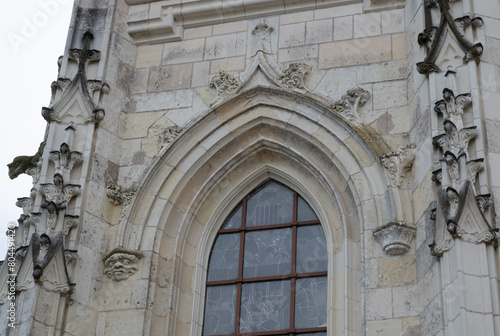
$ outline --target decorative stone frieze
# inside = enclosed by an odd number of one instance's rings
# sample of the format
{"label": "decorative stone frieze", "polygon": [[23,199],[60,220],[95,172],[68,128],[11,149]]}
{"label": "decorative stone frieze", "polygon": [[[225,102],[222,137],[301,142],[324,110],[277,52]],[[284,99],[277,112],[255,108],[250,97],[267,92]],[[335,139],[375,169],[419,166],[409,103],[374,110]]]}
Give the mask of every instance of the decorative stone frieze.
{"label": "decorative stone frieze", "polygon": [[213,105],[218,102],[223,100],[235,92],[239,88],[241,84],[239,80],[226,72],[222,70],[212,78],[209,84],[210,87],[215,89],[217,93],[215,99],[210,103]]}
{"label": "decorative stone frieze", "polygon": [[370,93],[367,91],[359,87],[357,87],[347,91],[347,94],[343,95],[341,99],[329,107],[333,110],[332,111],[338,114],[342,115],[346,117],[352,121],[360,122],[361,121],[357,110],[359,106],[363,106],[368,100],[370,97]]}
{"label": "decorative stone frieze", "polygon": [[[427,48],[427,55],[424,61],[417,63],[417,71],[422,74],[427,74],[431,72],[439,72],[440,70],[436,63],[439,53],[447,39],[447,34],[451,34],[453,39],[457,41],[464,54],[463,59],[465,63],[479,57],[483,51],[483,47],[481,43],[472,43],[466,37],[465,31],[469,26],[478,27],[483,24],[483,20],[479,17],[472,18],[469,16],[453,19],[451,8],[452,1],[448,0],[425,0],[424,4],[425,8],[426,22],[426,27],[424,31],[418,35],[418,43]],[[434,8],[438,8],[440,20],[438,27],[432,24],[433,13]]]}
{"label": "decorative stone frieze", "polygon": [[286,87],[292,89],[301,89],[309,91],[306,87],[304,81],[304,77],[312,71],[310,66],[304,63],[300,62],[290,63],[288,67],[277,79]]}
{"label": "decorative stone frieze", "polygon": [[442,114],[444,118],[443,125],[444,134],[433,137],[433,143],[439,152],[441,169],[434,171],[432,180],[437,184],[437,207],[433,219],[436,225],[434,241],[430,246],[433,254],[439,256],[450,249],[453,244],[453,239],[459,238],[472,243],[495,243],[496,234],[497,230],[492,228],[485,217],[485,212],[491,202],[490,195],[482,195],[476,196],[474,184],[478,173],[484,169],[484,159],[468,160],[469,142],[479,135],[475,127],[464,127],[463,116],[465,107],[471,103],[470,93],[456,96],[450,89],[443,89],[443,95],[444,99],[436,102],[435,111]]}
{"label": "decorative stone frieze", "polygon": [[410,226],[403,222],[394,221],[396,222],[391,222],[380,228],[374,231],[374,236],[378,243],[379,242],[383,249],[386,254],[392,256],[400,256],[406,254],[410,249],[416,233],[416,229]]}
{"label": "decorative stone frieze", "polygon": [[103,260],[105,265],[104,273],[110,278],[115,281],[121,281],[126,280],[133,274],[138,270],[137,261],[143,257],[142,253],[138,251],[133,251],[122,248],[116,248],[105,256],[104,256]]}
{"label": "decorative stone frieze", "polygon": [[400,146],[396,151],[385,154],[381,157],[381,161],[383,165],[386,169],[389,175],[392,186],[399,187],[402,185],[406,175],[411,169],[416,156],[415,150],[416,146],[415,144],[408,144],[405,146]]}

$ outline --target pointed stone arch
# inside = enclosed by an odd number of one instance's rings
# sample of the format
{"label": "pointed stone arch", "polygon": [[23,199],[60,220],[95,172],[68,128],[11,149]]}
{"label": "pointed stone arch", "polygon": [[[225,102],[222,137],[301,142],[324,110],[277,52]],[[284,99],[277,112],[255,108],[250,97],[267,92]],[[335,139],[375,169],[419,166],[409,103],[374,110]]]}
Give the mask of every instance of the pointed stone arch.
{"label": "pointed stone arch", "polygon": [[329,269],[329,298],[328,319],[333,334],[341,334],[347,329],[360,332],[362,323],[361,266],[362,261],[363,229],[380,226],[394,219],[396,206],[385,173],[378,156],[388,150],[386,145],[371,135],[370,130],[353,124],[325,107],[325,102],[296,90],[285,89],[265,82],[267,76],[256,68],[256,72],[238,92],[206,112],[185,131],[148,168],[143,174],[142,186],[133,202],[129,216],[120,224],[117,245],[130,250],[139,250],[145,255],[142,274],[151,281],[147,292],[149,309],[144,328],[154,334],[158,330],[172,334],[199,335],[203,317],[204,286],[209,253],[219,227],[243,196],[267,180],[273,179],[297,191],[311,206],[322,222],[331,255]]}

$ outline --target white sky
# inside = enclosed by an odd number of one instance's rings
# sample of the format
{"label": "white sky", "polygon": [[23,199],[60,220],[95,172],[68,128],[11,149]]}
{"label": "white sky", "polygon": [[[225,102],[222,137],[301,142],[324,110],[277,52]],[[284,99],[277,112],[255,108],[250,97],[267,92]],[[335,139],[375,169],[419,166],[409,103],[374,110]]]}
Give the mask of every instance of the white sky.
{"label": "white sky", "polygon": [[63,54],[73,5],[73,0],[22,0],[20,1],[8,1],[0,12],[0,73],[2,78],[0,86],[0,187],[2,191],[0,195],[0,260],[4,259],[7,247],[7,240],[5,233],[9,222],[16,222],[23,210],[14,205],[18,197],[28,197],[32,184],[31,176],[23,174],[14,180],[9,180],[7,164],[12,162],[13,158],[20,155],[32,155],[36,153],[44,135],[46,122],[41,115],[41,108],[48,105],[50,101],[50,85],[57,77],[57,58]]}

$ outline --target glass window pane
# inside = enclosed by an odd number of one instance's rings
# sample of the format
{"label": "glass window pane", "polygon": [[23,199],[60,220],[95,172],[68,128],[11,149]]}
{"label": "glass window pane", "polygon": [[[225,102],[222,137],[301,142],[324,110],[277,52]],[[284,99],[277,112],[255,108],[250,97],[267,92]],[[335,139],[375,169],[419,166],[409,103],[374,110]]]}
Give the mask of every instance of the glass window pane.
{"label": "glass window pane", "polygon": [[284,186],[275,182],[270,182],[248,199],[247,204],[246,226],[251,227],[256,226],[278,224],[291,222],[293,219],[293,193],[291,190]]}
{"label": "glass window pane", "polygon": [[203,335],[217,335],[230,334],[234,332],[235,324],[235,316],[236,294],[237,292],[236,285],[227,285],[223,286],[215,286],[207,287],[207,293],[205,309],[205,315],[203,331]]}
{"label": "glass window pane", "polygon": [[290,274],[291,270],[292,228],[284,228],[282,229],[276,229],[247,232],[245,236],[245,244],[243,273],[243,277],[247,278],[269,276]]}
{"label": "glass window pane", "polygon": [[312,278],[296,279],[295,298],[295,328],[305,328],[326,326],[327,288],[327,277],[314,277]]}
{"label": "glass window pane", "polygon": [[318,220],[318,219],[316,215],[312,209],[304,199],[300,196],[298,196],[297,209],[298,213],[297,214],[297,219],[299,222],[303,221]]}
{"label": "glass window pane", "polygon": [[321,225],[316,225],[312,226],[299,226],[297,229],[297,244],[296,267],[296,273],[305,273],[312,272],[327,271],[328,254],[326,246],[326,239]]}
{"label": "glass window pane", "polygon": [[241,224],[242,214],[242,208],[241,203],[236,210],[232,213],[226,221],[222,228],[225,229],[229,229],[240,228]]}
{"label": "glass window pane", "polygon": [[288,329],[290,322],[290,295],[291,285],[290,280],[279,281],[261,282],[243,284],[242,289],[241,305],[240,324],[240,332],[245,333]]}
{"label": "glass window pane", "polygon": [[240,233],[233,233],[231,234],[222,234],[218,236],[211,252],[208,274],[208,281],[212,281],[236,279],[238,274],[239,251],[240,247]]}

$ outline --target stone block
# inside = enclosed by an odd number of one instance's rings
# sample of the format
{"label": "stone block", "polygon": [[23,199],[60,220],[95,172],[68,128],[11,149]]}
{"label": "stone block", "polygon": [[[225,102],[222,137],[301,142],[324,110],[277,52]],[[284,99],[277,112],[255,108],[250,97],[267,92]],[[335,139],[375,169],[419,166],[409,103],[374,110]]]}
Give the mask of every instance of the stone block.
{"label": "stone block", "polygon": [[405,35],[403,34],[394,34],[396,35],[392,35],[392,59],[395,60],[402,60],[406,59],[407,55],[406,50],[406,46]]}
{"label": "stone block", "polygon": [[362,8],[362,4],[353,4],[355,5],[350,5],[338,7],[327,8],[323,9],[319,9],[314,12],[315,18],[317,20],[328,18],[340,17],[357,14],[362,13],[363,9]]}
{"label": "stone block", "polygon": [[403,32],[404,30],[404,10],[394,10],[381,13],[381,20],[382,34],[387,34]]}
{"label": "stone block", "polygon": [[212,74],[216,74],[220,71],[222,70],[228,72],[240,72],[244,70],[245,66],[245,57],[241,56],[238,57],[228,58],[221,60],[217,60],[211,61],[210,73]]}
{"label": "stone block", "polygon": [[286,62],[309,59],[318,57],[318,48],[315,44],[311,46],[297,47],[292,48],[280,49],[278,52],[278,62]]}
{"label": "stone block", "polygon": [[380,288],[376,289],[366,289],[366,319],[369,321],[384,319],[388,319],[392,318],[392,303],[393,299],[392,294],[392,290],[389,288]]}
{"label": "stone block", "polygon": [[152,67],[148,86],[148,92],[157,92],[174,90],[179,89],[185,89],[191,87],[192,64],[177,64],[179,65],[165,66]]}
{"label": "stone block", "polygon": [[107,313],[106,320],[105,335],[113,336],[132,335],[139,335],[143,334],[143,325],[144,313],[140,314],[139,315],[138,310],[119,310],[115,311],[111,311]]}
{"label": "stone block", "polygon": [[397,319],[387,319],[389,320],[377,321],[367,321],[366,328],[366,336],[393,336],[402,335],[402,324],[401,320]]}
{"label": "stone block", "polygon": [[208,61],[206,62],[198,62],[193,64],[192,76],[191,83],[192,87],[195,87],[206,86],[209,84],[210,62]]}
{"label": "stone block", "polygon": [[378,260],[375,258],[371,259],[366,259],[364,264],[365,270],[364,269],[365,280],[365,284],[367,288],[374,288],[378,287],[378,280],[379,276],[378,267]]}
{"label": "stone block", "polygon": [[402,335],[405,336],[421,336],[420,329],[420,324],[418,316],[414,317],[410,317],[404,318],[402,320]]}
{"label": "stone block", "polygon": [[225,35],[220,35],[206,38],[204,58],[206,60],[216,59],[221,58],[232,57],[236,55],[237,34],[229,34]]}
{"label": "stone block", "polygon": [[335,41],[351,39],[353,38],[353,17],[351,16],[346,16],[348,17],[344,17],[334,18],[334,20],[333,37]]}
{"label": "stone block", "polygon": [[172,42],[165,45],[162,60],[162,64],[173,64],[194,62],[201,61],[203,58],[204,53],[205,39],[201,38],[202,39],[197,39],[189,40],[178,42]]}
{"label": "stone block", "polygon": [[304,45],[305,41],[305,23],[297,23],[295,24],[286,25],[280,27],[279,34],[279,48],[286,48],[300,46]]}
{"label": "stone block", "polygon": [[378,36],[376,37],[363,38],[352,40],[328,43],[320,45],[319,52],[319,68],[329,68],[364,64],[388,61],[392,58],[391,41],[391,36]]}
{"label": "stone block", "polygon": [[184,40],[199,38],[211,36],[212,34],[212,26],[206,26],[204,27],[192,28],[184,30],[184,37],[183,35]]}
{"label": "stone block", "polygon": [[318,43],[331,42],[333,38],[333,22],[330,18],[325,20],[307,22],[306,27],[306,44],[314,44]]}
{"label": "stone block", "polygon": [[416,283],[415,255],[406,255],[398,258],[383,258],[378,261],[379,271],[380,276],[379,279],[379,287],[390,287],[407,285]]}
{"label": "stone block", "polygon": [[373,109],[391,108],[389,107],[403,106],[407,104],[407,84],[405,80],[401,80],[398,81],[374,83],[373,88]]}
{"label": "stone block", "polygon": [[178,91],[163,92],[147,94],[135,95],[131,97],[131,104],[133,104],[133,108],[130,109],[137,112],[165,110],[169,109],[187,107],[192,105],[193,96],[193,92],[190,90],[176,90]]}
{"label": "stone block", "polygon": [[335,69],[330,69],[324,76],[314,91],[323,95],[334,101],[338,100],[347,93],[347,91],[356,87],[356,80],[357,76],[356,72],[350,69],[346,68],[337,68]]}
{"label": "stone block", "polygon": [[381,27],[381,20],[380,13],[367,13],[369,14],[354,15],[354,38],[360,38],[381,35],[382,32]]}
{"label": "stone block", "polygon": [[314,16],[314,12],[312,11],[307,11],[305,12],[300,12],[288,14],[281,15],[280,18],[280,23],[281,25],[285,25],[294,23],[312,21]]}
{"label": "stone block", "polygon": [[400,286],[392,288],[393,294],[393,316],[396,318],[412,316],[417,316],[421,310],[418,298],[419,290],[418,286],[413,285],[411,286]]}
{"label": "stone block", "polygon": [[138,68],[159,65],[161,61],[163,50],[163,44],[158,44],[156,45],[139,46],[137,50],[136,67]]}
{"label": "stone block", "polygon": [[213,26],[212,31],[212,35],[219,35],[226,34],[229,32],[235,33],[236,32],[246,32],[247,30],[247,21],[243,20],[241,21],[233,22],[215,25]]}

